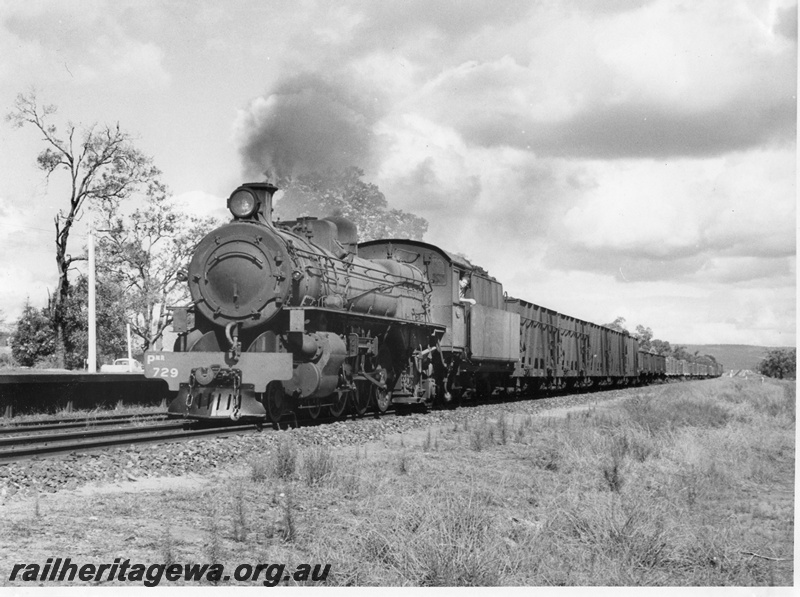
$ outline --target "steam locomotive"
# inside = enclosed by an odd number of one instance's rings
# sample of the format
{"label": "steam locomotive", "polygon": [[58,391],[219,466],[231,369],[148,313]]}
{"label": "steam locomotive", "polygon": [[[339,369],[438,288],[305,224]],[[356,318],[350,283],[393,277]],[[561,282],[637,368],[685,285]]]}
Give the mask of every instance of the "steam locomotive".
{"label": "steam locomotive", "polygon": [[350,411],[362,416],[370,409],[381,414],[394,405],[448,405],[477,395],[520,394],[545,389],[643,383],[670,375],[706,377],[722,374],[718,367],[696,366],[689,372],[662,357],[639,351],[637,341],[629,335],[574,318],[504,294],[502,285],[479,266],[428,243],[404,239],[383,239],[359,243],[354,223],[341,217],[312,218],[278,222],[272,220],[272,202],[277,188],[267,183],[246,183],[235,190],[226,203],[234,219],[208,234],[197,246],[187,271],[191,306],[172,309],[173,329],[179,335],[173,351],[150,351],[145,354],[145,376],[165,379],[177,396],[168,407],[170,415],[205,420],[267,420],[278,425],[285,417],[303,414],[316,419],[324,411],[336,418]]}

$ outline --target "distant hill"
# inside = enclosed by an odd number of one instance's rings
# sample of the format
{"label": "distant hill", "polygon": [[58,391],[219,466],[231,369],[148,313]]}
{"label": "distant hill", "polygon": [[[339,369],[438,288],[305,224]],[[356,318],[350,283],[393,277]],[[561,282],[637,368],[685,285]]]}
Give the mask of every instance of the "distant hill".
{"label": "distant hill", "polygon": [[777,347],[769,347],[749,345],[684,345],[691,354],[698,350],[700,355],[708,354],[714,357],[718,362],[722,363],[726,371],[744,369],[749,369],[757,372],[759,363],[769,350]]}

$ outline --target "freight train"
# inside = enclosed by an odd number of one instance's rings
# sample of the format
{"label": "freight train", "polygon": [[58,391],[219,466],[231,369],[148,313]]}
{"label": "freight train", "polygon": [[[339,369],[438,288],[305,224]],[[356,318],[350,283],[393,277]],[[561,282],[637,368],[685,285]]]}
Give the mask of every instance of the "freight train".
{"label": "freight train", "polygon": [[272,203],[277,188],[267,183],[246,183],[235,189],[226,203],[234,219],[200,240],[186,271],[192,304],[172,309],[173,329],[179,335],[173,351],[148,351],[145,356],[145,376],[164,379],[177,395],[168,408],[172,416],[204,420],[268,420],[277,425],[287,416],[340,417],[349,412],[362,416],[370,409],[382,414],[392,405],[450,406],[478,396],[533,395],[544,390],[633,385],[671,377],[709,377],[721,375],[721,367],[688,363],[642,351],[632,336],[506,295],[500,282],[466,259],[424,242],[405,239],[384,239],[358,243],[356,225],[342,217],[310,218],[273,222]]}

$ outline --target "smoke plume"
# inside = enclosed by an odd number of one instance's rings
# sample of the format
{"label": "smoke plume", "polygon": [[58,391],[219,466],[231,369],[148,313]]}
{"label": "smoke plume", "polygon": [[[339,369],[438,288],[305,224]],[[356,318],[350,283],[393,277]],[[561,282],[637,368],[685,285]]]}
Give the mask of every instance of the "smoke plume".
{"label": "smoke plume", "polygon": [[339,169],[349,166],[368,166],[373,138],[371,128],[377,117],[374,96],[358,91],[358,87],[342,79],[328,80],[318,73],[297,75],[282,82],[269,94],[252,100],[249,106],[240,113],[237,125],[244,172],[247,176],[277,180],[310,171],[320,171],[328,168]]}

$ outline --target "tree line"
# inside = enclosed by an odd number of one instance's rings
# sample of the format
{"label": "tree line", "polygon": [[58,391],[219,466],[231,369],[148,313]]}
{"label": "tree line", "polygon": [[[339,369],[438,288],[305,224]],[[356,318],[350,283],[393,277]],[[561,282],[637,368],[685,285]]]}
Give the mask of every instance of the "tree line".
{"label": "tree line", "polygon": [[769,350],[767,354],[761,361],[759,365],[759,372],[763,375],[780,379],[796,379],[796,348],[776,348]]}
{"label": "tree line", "polygon": [[[39,103],[35,89],[19,95],[6,119],[15,128],[29,128],[39,135],[43,146],[35,161],[49,183],[54,178],[63,196],[62,206],[53,217],[57,281],[45,307],[38,309],[28,300],[13,327],[10,343],[15,365],[82,369],[88,355],[88,278],[76,270],[76,263],[87,260],[86,247],[74,252],[73,226],[88,214],[96,236],[96,319],[98,362],[110,361],[127,353],[126,324],[130,324],[135,341],[135,355],[157,345],[170,321],[168,307],[188,303],[188,287],[178,273],[186,267],[199,240],[221,222],[184,213],[176,204],[152,159],[135,146],[132,136],[117,125],[80,125],[55,122],[57,106]],[[390,236],[421,239],[429,224],[421,217],[392,208],[377,186],[362,180],[363,171],[352,166],[341,171],[311,172],[277,181],[285,190],[276,207],[276,217],[342,215],[355,221],[362,240]]]}

